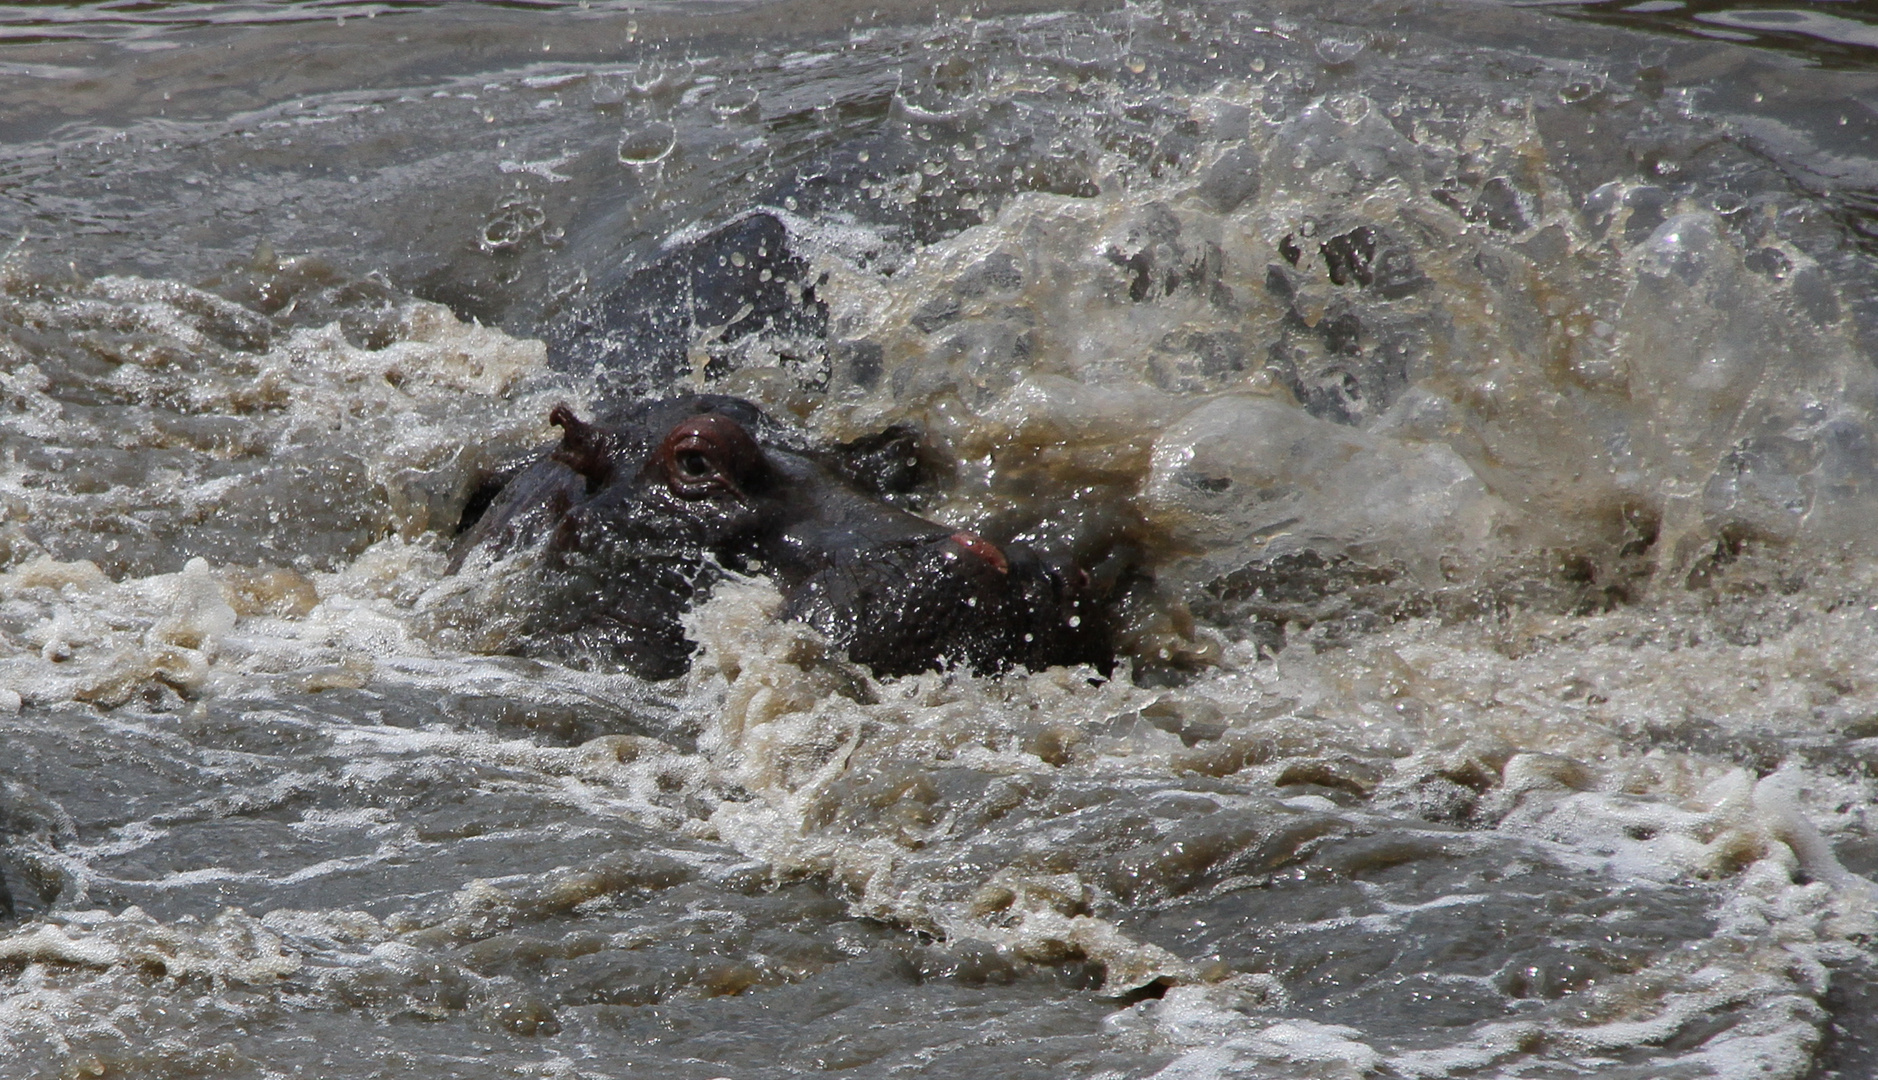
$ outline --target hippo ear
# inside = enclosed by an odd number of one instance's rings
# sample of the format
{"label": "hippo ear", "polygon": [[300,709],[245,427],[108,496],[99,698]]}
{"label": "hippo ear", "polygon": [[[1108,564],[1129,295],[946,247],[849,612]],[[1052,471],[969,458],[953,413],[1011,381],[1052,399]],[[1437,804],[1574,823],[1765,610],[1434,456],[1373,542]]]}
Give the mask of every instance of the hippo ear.
{"label": "hippo ear", "polygon": [[550,422],[563,429],[562,443],[549,455],[551,459],[566,466],[585,478],[589,493],[603,486],[612,478],[614,470],[612,447],[602,431],[579,419],[567,403],[556,404],[550,415]]}
{"label": "hippo ear", "polygon": [[658,450],[658,463],[672,492],[682,498],[697,499],[720,493],[741,496],[750,482],[761,474],[764,468],[763,455],[755,440],[743,426],[726,414],[711,412],[691,417],[673,426]]}

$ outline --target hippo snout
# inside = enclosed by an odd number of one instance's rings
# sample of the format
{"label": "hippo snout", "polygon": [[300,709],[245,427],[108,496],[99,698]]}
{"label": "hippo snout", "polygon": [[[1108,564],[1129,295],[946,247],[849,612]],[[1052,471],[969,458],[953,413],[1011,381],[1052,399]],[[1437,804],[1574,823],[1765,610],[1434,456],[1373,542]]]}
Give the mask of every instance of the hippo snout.
{"label": "hippo snout", "polygon": [[691,395],[641,403],[588,423],[563,404],[549,416],[563,438],[510,476],[459,540],[453,571],[469,559],[533,552],[542,583],[539,611],[530,612],[520,650],[619,665],[651,679],[683,672],[695,647],[683,636],[682,615],[727,573],[760,574],[773,580],[784,597],[783,617],[806,622],[882,677],[958,665],[978,673],[1086,662],[1107,671],[1114,657],[1102,606],[1082,571],[1046,559],[1026,547],[939,525],[889,503],[893,487],[906,483],[913,437],[901,430],[838,446],[821,445],[739,398]]}
{"label": "hippo snout", "polygon": [[1027,549],[1013,545],[1007,551],[971,533],[955,533],[908,542],[876,544],[855,553],[855,557],[814,573],[786,592],[785,616],[804,621],[847,648],[850,656],[882,675],[904,674],[955,662],[977,671],[1000,671],[1015,664],[1038,670],[1055,664],[1083,662],[1106,666],[1110,658],[1099,608],[1088,594],[1086,575],[1048,565]]}

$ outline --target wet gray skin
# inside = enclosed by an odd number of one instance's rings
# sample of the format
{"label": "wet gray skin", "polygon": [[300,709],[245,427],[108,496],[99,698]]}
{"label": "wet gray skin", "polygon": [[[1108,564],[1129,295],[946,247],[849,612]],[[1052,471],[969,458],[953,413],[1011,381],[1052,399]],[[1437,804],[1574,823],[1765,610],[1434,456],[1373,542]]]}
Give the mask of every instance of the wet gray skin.
{"label": "wet gray skin", "polygon": [[696,645],[686,639],[679,619],[727,572],[770,577],[784,593],[782,617],[806,622],[878,675],[891,676],[956,665],[981,673],[1087,663],[1107,671],[1113,658],[1104,616],[1084,571],[1048,564],[1023,544],[1003,544],[936,524],[883,502],[885,489],[910,480],[916,439],[904,430],[820,450],[746,401],[721,395],[690,395],[635,404],[594,423],[582,422],[566,404],[555,407],[550,420],[564,431],[560,445],[519,469],[462,537],[452,567],[528,549],[544,560],[538,613],[522,632],[529,651],[614,662],[647,678],[669,678],[683,672]]}
{"label": "wet gray skin", "polygon": [[[1875,66],[1857,5],[1589,5],[1578,11],[1445,0],[974,4],[969,16],[827,0],[703,6],[594,3],[1,5],[0,77],[0,1078],[760,1078],[1864,1080],[1878,1072],[1878,839],[1878,425]],[[1111,623],[1124,658],[1108,678],[1027,661],[1009,635],[1067,626],[1050,566],[1100,568],[1103,536],[1132,543],[1161,593]],[[915,426],[947,474],[907,499],[883,428]],[[454,531],[485,476],[515,476],[467,541]],[[952,663],[895,677],[868,650]],[[685,674],[656,682],[617,669],[634,659]]]}

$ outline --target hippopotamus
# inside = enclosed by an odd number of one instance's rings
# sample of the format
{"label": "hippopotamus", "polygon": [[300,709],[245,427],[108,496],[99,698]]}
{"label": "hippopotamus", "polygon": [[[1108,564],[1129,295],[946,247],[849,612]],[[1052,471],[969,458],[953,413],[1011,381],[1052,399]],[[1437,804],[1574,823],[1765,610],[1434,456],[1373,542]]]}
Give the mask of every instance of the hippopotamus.
{"label": "hippopotamus", "polygon": [[821,445],[745,400],[709,393],[634,402],[590,421],[563,403],[548,417],[563,435],[496,486],[485,507],[468,511],[451,570],[470,560],[525,553],[537,559],[549,592],[528,619],[523,649],[615,665],[654,680],[685,672],[696,647],[685,638],[681,617],[727,574],[762,575],[783,595],[782,618],[803,621],[880,677],[957,667],[980,673],[1087,663],[1107,673],[1114,655],[1101,604],[1087,574],[1028,549],[930,521],[892,503],[917,475],[917,436],[904,428],[835,446]]}

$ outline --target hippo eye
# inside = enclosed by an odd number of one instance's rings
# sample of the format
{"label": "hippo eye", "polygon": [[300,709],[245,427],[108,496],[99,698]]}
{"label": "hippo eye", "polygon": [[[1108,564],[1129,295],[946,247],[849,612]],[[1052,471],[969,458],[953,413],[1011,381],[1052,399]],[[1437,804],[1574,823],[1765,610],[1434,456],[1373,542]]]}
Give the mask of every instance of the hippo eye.
{"label": "hippo eye", "polygon": [[761,450],[746,430],[730,417],[715,412],[692,417],[676,425],[668,434],[660,447],[659,460],[668,485],[675,495],[690,499],[700,498],[719,492],[741,494],[742,486],[761,468]]}

